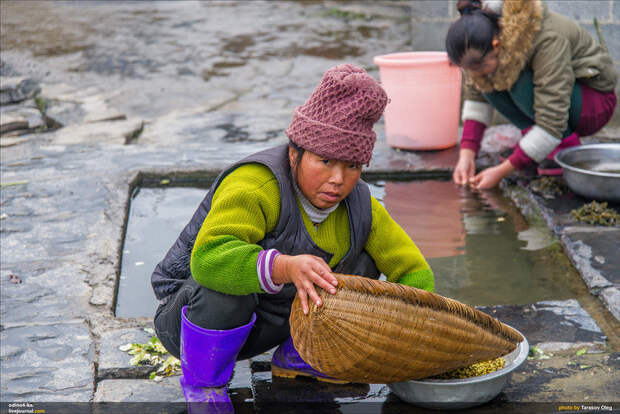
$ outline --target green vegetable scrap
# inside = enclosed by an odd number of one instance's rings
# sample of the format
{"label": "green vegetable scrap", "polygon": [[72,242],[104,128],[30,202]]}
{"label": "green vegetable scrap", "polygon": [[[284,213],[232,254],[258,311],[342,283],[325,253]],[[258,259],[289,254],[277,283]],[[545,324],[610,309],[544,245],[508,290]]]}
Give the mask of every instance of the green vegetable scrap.
{"label": "green vegetable scrap", "polygon": [[467,367],[461,368],[431,377],[433,379],[462,379],[484,375],[502,369],[505,365],[505,360],[500,357],[495,359],[483,362],[475,363]]}
{"label": "green vegetable scrap", "polygon": [[40,113],[44,115],[46,112],[48,108],[48,101],[40,96],[36,96],[35,99],[35,104]]}
{"label": "green vegetable scrap", "polygon": [[543,350],[536,346],[532,346],[529,351],[527,359],[529,360],[536,359],[541,359],[541,360],[545,359],[549,359],[554,355],[550,353],[549,354],[545,354]]}
{"label": "green vegetable scrap", "polygon": [[181,372],[181,367],[180,362],[177,358],[170,356],[157,337],[151,337],[148,343],[131,343],[120,346],[118,349],[133,356],[129,363],[134,366],[139,365],[151,365],[158,368],[150,374],[150,378],[156,381],[160,381],[165,377],[171,376]]}
{"label": "green vegetable scrap", "polygon": [[530,188],[535,192],[547,199],[552,199],[563,194],[567,192],[568,189],[565,183],[562,179],[555,177],[544,176],[540,178],[535,180],[530,183]]}
{"label": "green vegetable scrap", "polygon": [[611,226],[618,225],[620,217],[616,211],[611,208],[607,208],[607,202],[599,203],[593,200],[591,203],[583,205],[582,207],[571,211],[571,215],[575,220],[587,223],[592,225]]}

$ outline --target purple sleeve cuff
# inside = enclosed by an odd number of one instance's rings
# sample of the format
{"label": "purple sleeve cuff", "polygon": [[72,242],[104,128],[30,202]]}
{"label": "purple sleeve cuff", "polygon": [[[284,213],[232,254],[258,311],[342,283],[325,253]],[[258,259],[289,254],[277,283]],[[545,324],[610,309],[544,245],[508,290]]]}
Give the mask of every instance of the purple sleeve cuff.
{"label": "purple sleeve cuff", "polygon": [[473,150],[476,154],[479,151],[486,126],[486,125],[478,121],[474,120],[466,120],[463,126],[463,130],[460,144],[460,148],[464,150],[464,148]]}
{"label": "purple sleeve cuff", "polygon": [[508,158],[513,167],[519,170],[523,170],[529,167],[534,165],[535,163],[521,148],[518,144],[513,152]]}
{"label": "purple sleeve cuff", "polygon": [[284,284],[275,284],[272,280],[272,275],[273,265],[276,257],[282,253],[275,249],[270,249],[268,250],[261,250],[258,255],[257,262],[257,271],[259,282],[261,289],[267,293],[272,294],[278,293],[283,288]]}

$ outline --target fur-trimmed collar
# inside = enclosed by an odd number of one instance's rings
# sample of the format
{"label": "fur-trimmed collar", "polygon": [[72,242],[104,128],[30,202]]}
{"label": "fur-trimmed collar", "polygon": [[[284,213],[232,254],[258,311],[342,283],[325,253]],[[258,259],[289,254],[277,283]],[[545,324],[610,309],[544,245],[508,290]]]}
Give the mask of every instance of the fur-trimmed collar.
{"label": "fur-trimmed collar", "polygon": [[489,76],[467,73],[470,82],[474,84],[480,91],[485,92],[509,90],[518,78],[519,74],[526,65],[535,36],[540,30],[544,7],[541,0],[504,0],[502,16],[500,22],[501,31],[499,37],[499,65],[497,71]]}

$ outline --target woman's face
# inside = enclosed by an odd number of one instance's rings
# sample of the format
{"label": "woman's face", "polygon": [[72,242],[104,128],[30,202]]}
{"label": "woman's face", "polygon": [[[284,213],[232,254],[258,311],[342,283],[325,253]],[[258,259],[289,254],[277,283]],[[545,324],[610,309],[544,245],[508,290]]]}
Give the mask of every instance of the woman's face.
{"label": "woman's face", "polygon": [[491,75],[495,73],[498,67],[499,63],[499,58],[495,52],[491,51],[485,55],[481,63],[473,67],[464,66],[464,69],[468,70],[468,71],[477,75]]}
{"label": "woman's face", "polygon": [[333,207],[349,195],[360,177],[361,173],[361,165],[347,162],[324,158],[309,151],[305,151],[300,162],[299,168],[297,168],[297,151],[289,146],[289,159],[297,184],[306,198],[316,207],[322,209]]}
{"label": "woman's face", "polygon": [[499,65],[499,41],[497,37],[494,37],[491,44],[492,48],[485,54],[481,62],[478,57],[476,60],[476,53],[480,57],[481,52],[474,49],[469,49],[466,53],[466,55],[471,55],[472,59],[462,59],[466,62],[470,61],[475,63],[470,64],[464,63],[463,68],[472,73],[478,75],[491,75],[495,73]]}

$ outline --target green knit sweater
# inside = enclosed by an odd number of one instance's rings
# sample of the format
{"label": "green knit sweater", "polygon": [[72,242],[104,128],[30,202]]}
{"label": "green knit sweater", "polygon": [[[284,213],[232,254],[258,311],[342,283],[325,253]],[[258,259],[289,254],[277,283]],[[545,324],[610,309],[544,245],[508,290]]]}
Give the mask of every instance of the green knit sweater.
{"label": "green knit sweater", "polygon": [[[196,238],[191,257],[191,272],[197,282],[213,290],[228,294],[241,295],[263,292],[259,284],[256,266],[258,254],[262,249],[257,243],[273,230],[278,222],[280,206],[280,191],[276,178],[266,166],[259,164],[247,164],[239,167],[225,177],[216,190],[212,200],[211,208]],[[375,198],[371,196],[372,220],[371,230],[365,248],[388,281],[401,283],[430,291],[434,291],[434,278],[431,269],[415,244],[402,228],[390,217],[387,211]],[[329,266],[334,268],[345,255],[350,245],[350,234],[348,217],[345,204],[340,202],[340,206],[315,228],[304,210],[300,207],[305,227],[315,244],[324,250],[333,254]]]}

